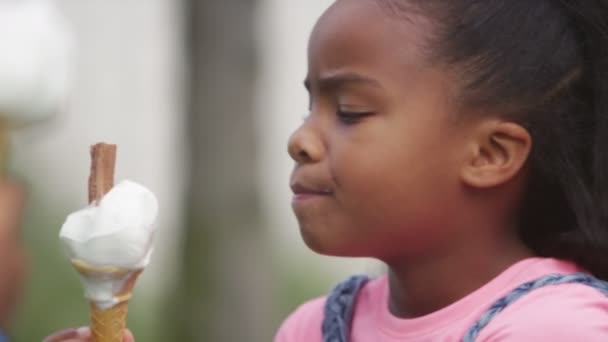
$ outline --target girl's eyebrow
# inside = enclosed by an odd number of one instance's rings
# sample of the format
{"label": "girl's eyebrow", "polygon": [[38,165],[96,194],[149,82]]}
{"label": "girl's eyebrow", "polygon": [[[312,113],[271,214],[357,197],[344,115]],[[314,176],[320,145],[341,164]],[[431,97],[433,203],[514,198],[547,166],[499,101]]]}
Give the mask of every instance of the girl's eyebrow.
{"label": "girl's eyebrow", "polygon": [[[320,89],[324,89],[333,90],[341,88],[346,85],[354,83],[359,84],[369,85],[378,88],[383,89],[382,85],[376,79],[363,75],[353,72],[336,72],[334,73],[329,73],[320,77],[316,81],[318,84]],[[309,92],[310,90],[312,81],[308,78],[304,81],[304,85]]]}

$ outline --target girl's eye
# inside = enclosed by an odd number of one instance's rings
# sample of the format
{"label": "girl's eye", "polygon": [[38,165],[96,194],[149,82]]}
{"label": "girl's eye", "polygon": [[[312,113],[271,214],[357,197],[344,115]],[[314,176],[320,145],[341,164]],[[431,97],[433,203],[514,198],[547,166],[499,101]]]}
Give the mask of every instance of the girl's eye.
{"label": "girl's eye", "polygon": [[369,116],[373,114],[372,112],[357,112],[338,110],[337,113],[338,118],[342,123],[347,124],[354,124]]}

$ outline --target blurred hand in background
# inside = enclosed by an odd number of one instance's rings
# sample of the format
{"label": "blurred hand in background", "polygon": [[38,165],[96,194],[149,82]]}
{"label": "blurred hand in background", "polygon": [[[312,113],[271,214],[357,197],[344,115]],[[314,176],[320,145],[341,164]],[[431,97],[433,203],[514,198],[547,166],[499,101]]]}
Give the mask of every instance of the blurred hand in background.
{"label": "blurred hand in background", "polygon": [[26,270],[26,265],[22,242],[20,229],[25,199],[23,188],[15,182],[4,180],[0,182],[0,329],[7,329],[14,312],[19,299],[25,278]]}

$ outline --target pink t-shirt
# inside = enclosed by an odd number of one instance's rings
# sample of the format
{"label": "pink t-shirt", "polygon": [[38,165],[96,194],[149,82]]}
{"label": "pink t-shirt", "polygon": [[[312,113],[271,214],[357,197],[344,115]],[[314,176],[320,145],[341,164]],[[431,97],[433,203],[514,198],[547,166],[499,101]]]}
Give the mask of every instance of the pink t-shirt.
{"label": "pink t-shirt", "polygon": [[[388,311],[388,281],[386,276],[371,281],[360,292],[354,313],[350,342],[386,342],[423,341],[442,342],[461,341],[464,334],[495,301],[521,284],[550,274],[561,273],[571,273],[580,271],[574,264],[550,258],[530,258],[515,264],[481,288],[443,309],[422,317],[411,319],[401,319],[394,316]],[[563,342],[567,341],[608,342],[608,298],[596,289],[580,284],[565,284],[541,288],[527,294],[498,314],[480,334],[476,341],[494,342],[505,341],[542,341]],[[274,342],[322,342],[321,327],[325,297],[304,304],[285,320],[277,334]]]}

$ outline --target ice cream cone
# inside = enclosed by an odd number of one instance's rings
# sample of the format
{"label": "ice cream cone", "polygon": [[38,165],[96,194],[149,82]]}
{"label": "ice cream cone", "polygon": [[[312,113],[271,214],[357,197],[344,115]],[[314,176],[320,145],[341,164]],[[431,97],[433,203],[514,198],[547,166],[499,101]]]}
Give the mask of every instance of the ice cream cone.
{"label": "ice cream cone", "polygon": [[128,305],[136,280],[148,263],[151,254],[158,206],[157,199],[151,191],[140,185],[130,181],[123,181],[114,188],[114,173],[116,149],[115,145],[100,143],[91,147],[92,162],[89,183],[89,206],[69,215],[61,230],[60,235],[72,264],[79,273],[86,295],[90,303],[90,325],[93,342],[122,342],[126,325]]}
{"label": "ice cream cone", "polygon": [[90,324],[92,335],[92,341],[97,342],[122,342],[126,325],[126,320],[128,308],[128,302],[123,302],[105,310],[100,308],[92,301],[90,304]]}
{"label": "ice cream cone", "polygon": [[89,265],[79,260],[72,260],[72,264],[84,279],[97,280],[95,281],[104,280],[115,284],[116,292],[113,298],[116,301],[110,307],[90,300],[90,325],[93,342],[122,342],[125,328],[129,302],[133,288],[138,277],[143,270],[135,270],[121,269],[113,267],[97,267]]}

